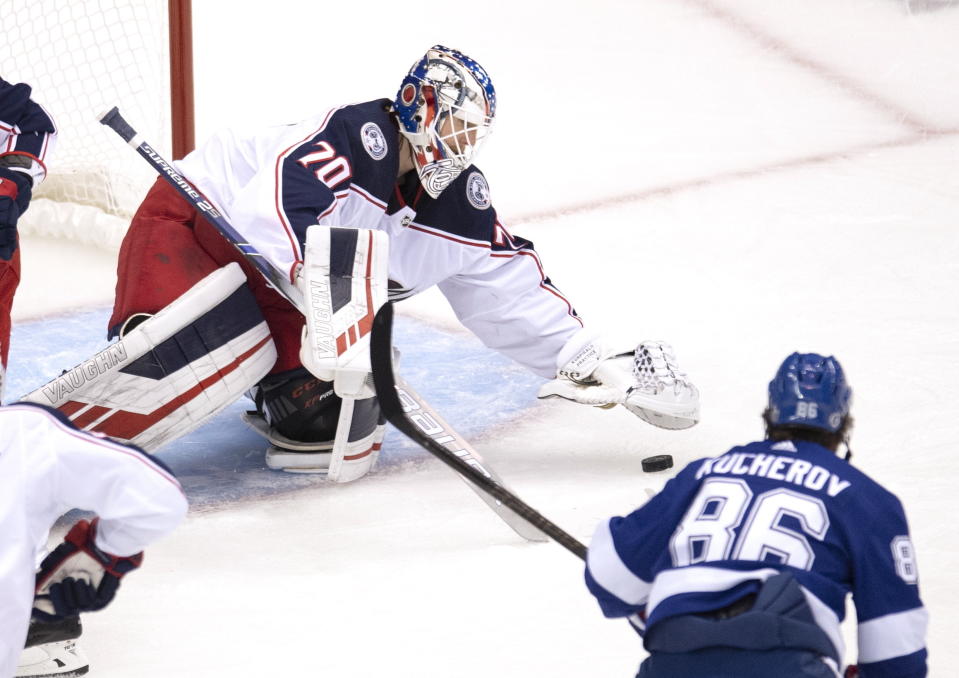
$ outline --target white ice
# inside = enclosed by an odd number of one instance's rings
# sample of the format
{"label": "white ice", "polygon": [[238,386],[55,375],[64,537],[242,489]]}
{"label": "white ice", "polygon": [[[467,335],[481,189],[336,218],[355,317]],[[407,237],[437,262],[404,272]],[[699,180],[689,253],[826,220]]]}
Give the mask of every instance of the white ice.
{"label": "white ice", "polygon": [[[679,465],[759,437],[765,385],[781,359],[794,350],[833,353],[843,362],[855,391],[854,463],[900,496],[910,517],[931,624],[929,639],[931,676],[949,676],[958,662],[955,573],[959,543],[955,518],[959,379],[959,9],[934,0],[620,0],[417,4],[272,1],[265,5],[195,2],[198,139],[220,126],[253,126],[291,121],[335,104],[393,95],[404,70],[434,41],[458,47],[485,64],[500,94],[497,127],[480,160],[507,227],[535,242],[553,281],[573,300],[585,320],[627,345],[644,338],[666,338],[703,393],[702,423],[687,432],[654,429],[626,413],[534,401],[536,382],[467,340],[469,359],[435,360],[412,345],[402,371],[424,392],[457,374],[462,394],[438,394],[437,406],[466,421],[478,449],[524,499],[584,542],[600,519],[632,510],[669,475],[641,473],[642,457],[669,452]],[[286,482],[263,470],[258,440],[243,433],[233,411],[199,435],[188,486],[202,498],[181,530],[153,547],[107,611],[86,616],[83,643],[97,677],[237,676],[512,676],[632,676],[644,652],[626,622],[605,620],[582,584],[582,563],[558,546],[523,543],[443,465],[392,435],[395,450],[375,473],[352,485],[332,486],[321,480]],[[27,237],[16,318],[23,323],[44,315],[49,330],[73,321],[61,312],[110,304],[115,254]],[[440,296],[430,293],[398,307],[408,320],[407,343],[449,342],[463,333]],[[31,387],[15,363],[26,347],[13,344],[11,377]],[[160,454],[189,467],[189,445]],[[854,622],[846,621],[847,661],[855,660]],[[221,434],[240,450],[216,450]]]}

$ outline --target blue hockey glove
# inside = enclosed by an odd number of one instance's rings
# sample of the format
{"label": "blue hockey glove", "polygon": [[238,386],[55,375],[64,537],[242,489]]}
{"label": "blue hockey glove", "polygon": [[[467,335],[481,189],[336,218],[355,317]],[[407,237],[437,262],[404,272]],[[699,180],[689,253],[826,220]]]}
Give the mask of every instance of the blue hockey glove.
{"label": "blue hockey glove", "polygon": [[33,616],[41,621],[48,621],[58,618],[101,609],[111,602],[124,575],[140,566],[143,558],[142,552],[128,557],[115,556],[102,551],[94,544],[98,521],[88,522],[82,519],[72,527],[62,543],[43,560],[37,574]]}
{"label": "blue hockey glove", "polygon": [[0,167],[0,260],[9,261],[17,247],[17,223],[20,216],[26,209],[29,204],[32,192],[30,179],[22,173],[13,171],[5,167]]}

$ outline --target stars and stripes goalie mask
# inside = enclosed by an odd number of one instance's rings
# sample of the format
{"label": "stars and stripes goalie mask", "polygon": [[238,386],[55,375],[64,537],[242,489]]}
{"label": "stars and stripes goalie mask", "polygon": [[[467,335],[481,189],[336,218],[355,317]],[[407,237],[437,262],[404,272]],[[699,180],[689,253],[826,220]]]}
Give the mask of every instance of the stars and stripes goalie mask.
{"label": "stars and stripes goalie mask", "polygon": [[483,68],[469,57],[453,49],[435,45],[410,70],[399,89],[392,108],[398,117],[400,133],[411,143],[414,163],[424,189],[435,199],[471,163],[491,130],[495,114],[496,98],[492,82]]}

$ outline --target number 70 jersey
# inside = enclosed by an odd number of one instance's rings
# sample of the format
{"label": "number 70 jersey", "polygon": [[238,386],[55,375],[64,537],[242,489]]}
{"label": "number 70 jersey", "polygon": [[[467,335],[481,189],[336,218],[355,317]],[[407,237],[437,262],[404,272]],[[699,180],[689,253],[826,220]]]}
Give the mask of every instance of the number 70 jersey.
{"label": "number 70 jersey", "polygon": [[646,504],[626,517],[614,517],[600,524],[588,550],[586,581],[607,617],[627,616],[640,633],[667,617],[719,609],[760,588],[766,578],[783,571],[791,572],[802,587],[817,624],[827,633],[841,658],[844,649],[839,625],[844,616],[846,595],[852,594],[858,616],[859,662],[863,676],[925,675],[927,614],[919,597],[917,567],[904,512],[897,497],[822,446],[800,441],[762,441],[731,449],[721,456],[699,460],[688,465]]}

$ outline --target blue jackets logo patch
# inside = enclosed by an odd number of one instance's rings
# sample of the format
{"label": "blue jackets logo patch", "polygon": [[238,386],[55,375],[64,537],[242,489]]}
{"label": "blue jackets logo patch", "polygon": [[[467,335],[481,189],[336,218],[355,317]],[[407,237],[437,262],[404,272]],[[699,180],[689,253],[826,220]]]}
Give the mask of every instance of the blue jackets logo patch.
{"label": "blue jackets logo patch", "polygon": [[361,129],[361,138],[364,146],[371,157],[375,160],[380,160],[386,156],[388,149],[385,138],[379,126],[375,123],[371,122],[367,122]]}
{"label": "blue jackets logo patch", "polygon": [[466,189],[468,200],[475,208],[483,210],[489,208],[491,204],[491,200],[489,188],[484,176],[478,172],[474,172],[468,177]]}

